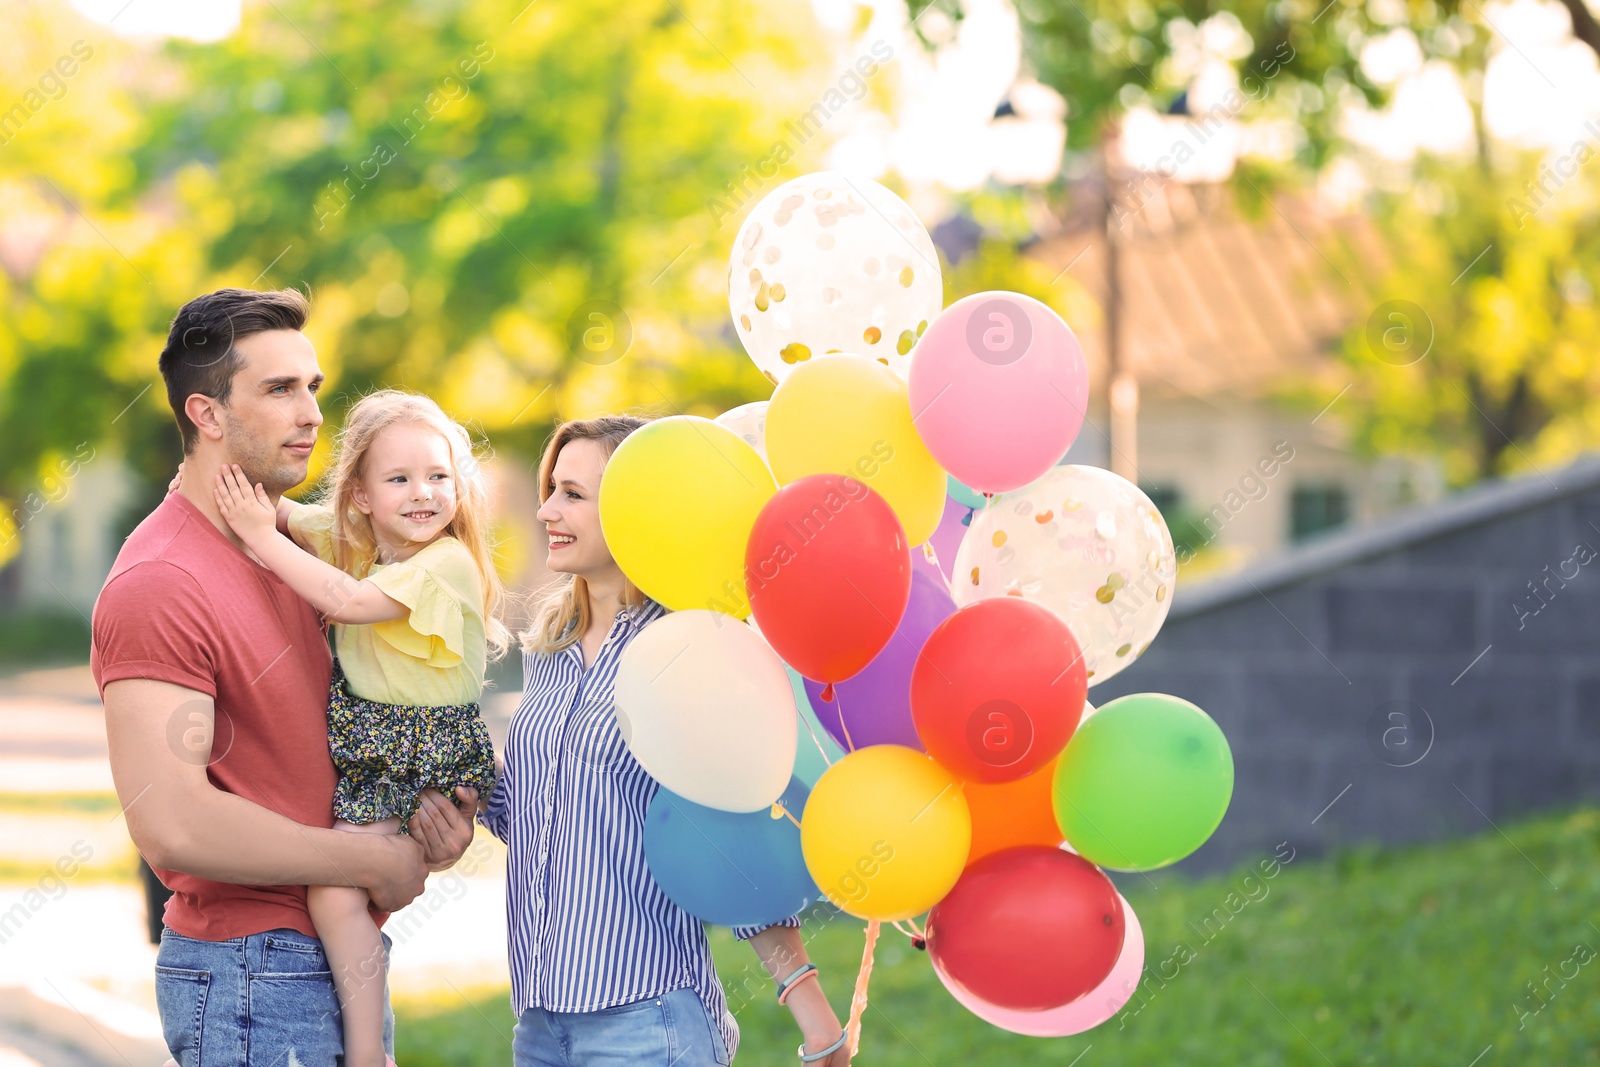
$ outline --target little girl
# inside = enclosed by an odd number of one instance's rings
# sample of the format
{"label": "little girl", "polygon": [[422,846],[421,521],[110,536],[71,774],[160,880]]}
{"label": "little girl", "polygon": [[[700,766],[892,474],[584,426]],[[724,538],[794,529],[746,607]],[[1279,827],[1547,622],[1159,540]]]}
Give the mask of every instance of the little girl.
{"label": "little girl", "polygon": [[[381,390],[357,402],[339,436],[328,506],[297,505],[285,497],[275,510],[261,485],[251,488],[237,465],[219,473],[215,494],[222,517],[261,561],[334,623],[335,655],[328,716],[330,749],[338,774],[334,807],[335,827],[353,832],[404,833],[423,789],[431,786],[452,797],[457,786],[473,787],[486,799],[497,780],[493,750],[478,707],[488,649],[503,655],[510,636],[496,614],[506,594],[493,566],[488,503],[469,435],[429,398],[398,390]],[[308,908],[334,974],[342,1011],[346,1067],[383,1067],[384,963],[382,943],[362,888],[317,886],[308,890]]]}

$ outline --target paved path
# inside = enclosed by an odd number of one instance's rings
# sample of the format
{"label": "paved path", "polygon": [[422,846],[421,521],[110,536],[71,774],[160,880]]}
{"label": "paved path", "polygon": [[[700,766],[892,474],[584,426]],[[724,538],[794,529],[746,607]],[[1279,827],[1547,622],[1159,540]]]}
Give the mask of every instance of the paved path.
{"label": "paved path", "polygon": [[73,1047],[25,1028],[0,1020],[0,1067],[114,1067],[112,1061],[86,1056]]}

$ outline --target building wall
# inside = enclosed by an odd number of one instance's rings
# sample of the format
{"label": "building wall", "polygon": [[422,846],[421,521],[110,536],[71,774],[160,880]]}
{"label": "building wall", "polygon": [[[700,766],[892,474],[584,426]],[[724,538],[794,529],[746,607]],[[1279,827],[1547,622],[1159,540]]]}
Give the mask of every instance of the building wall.
{"label": "building wall", "polygon": [[1528,813],[1600,799],[1600,462],[1497,487],[1384,524],[1323,540],[1237,578],[1185,589],[1180,579],[1171,617],[1139,662],[1089,692],[1095,705],[1129,692],[1169,692],[1199,704],[1222,726],[1234,751],[1236,782],[1231,808],[1213,839],[1184,864],[1195,870],[1218,869],[1262,855],[1284,839],[1311,853],[1362,842],[1400,843],[1482,832]]}
{"label": "building wall", "polygon": [[62,483],[65,489],[20,525],[21,550],[10,568],[15,571],[14,604],[4,605],[7,610],[60,614],[80,611],[86,619],[120,548],[115,521],[134,492],[128,483],[129,471],[113,453],[102,450]]}
{"label": "building wall", "polygon": [[1291,542],[1291,504],[1296,486],[1338,486],[1348,495],[1350,524],[1370,521],[1407,504],[1436,497],[1441,490],[1430,470],[1395,461],[1369,462],[1350,454],[1334,421],[1319,419],[1317,424],[1262,400],[1205,400],[1188,397],[1146,400],[1141,406],[1137,460],[1141,484],[1176,486],[1187,511],[1212,518],[1208,528],[1216,530],[1213,545],[1239,563],[1275,552]]}

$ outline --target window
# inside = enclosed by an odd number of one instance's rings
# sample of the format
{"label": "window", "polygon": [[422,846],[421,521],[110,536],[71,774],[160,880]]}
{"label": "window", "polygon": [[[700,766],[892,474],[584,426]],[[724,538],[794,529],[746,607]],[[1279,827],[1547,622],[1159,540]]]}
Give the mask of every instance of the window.
{"label": "window", "polygon": [[1140,488],[1162,514],[1166,518],[1170,518],[1181,503],[1181,492],[1178,487],[1169,484],[1140,486]]}
{"label": "window", "polygon": [[1337,485],[1298,485],[1293,489],[1291,504],[1291,540],[1299,541],[1345,524],[1349,518],[1349,499],[1346,489]]}
{"label": "window", "polygon": [[1201,518],[1193,513],[1185,503],[1183,491],[1172,483],[1139,487],[1156,507],[1167,525],[1180,561],[1186,559],[1206,546],[1212,538],[1212,533],[1205,526]]}

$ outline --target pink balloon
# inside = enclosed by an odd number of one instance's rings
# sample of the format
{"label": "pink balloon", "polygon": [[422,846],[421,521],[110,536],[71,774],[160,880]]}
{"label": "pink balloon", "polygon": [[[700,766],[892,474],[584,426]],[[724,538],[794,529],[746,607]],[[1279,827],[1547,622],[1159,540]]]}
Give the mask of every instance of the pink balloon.
{"label": "pink balloon", "polygon": [[1043,1011],[1017,1011],[993,1005],[961,989],[935,965],[935,972],[952,996],[968,1010],[991,1025],[1025,1036],[1044,1037],[1065,1037],[1085,1032],[1108,1021],[1122,1009],[1136,990],[1144,965],[1145,946],[1141,926],[1131,906],[1119,894],[1125,918],[1125,936],[1122,950],[1112,970],[1103,982],[1089,993],[1067,1004]]}
{"label": "pink balloon", "polygon": [[1080,344],[1060,316],[1037,300],[1013,292],[993,291],[967,296],[948,307],[933,321],[917,344],[908,377],[910,403],[918,434],[941,466],[975,491],[997,493],[1016,489],[1039,478],[1062,458],[1082,427],[1088,399],[1088,373]]}

